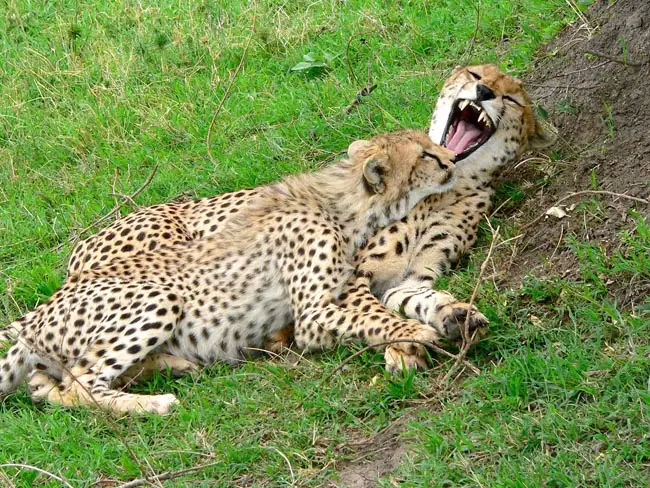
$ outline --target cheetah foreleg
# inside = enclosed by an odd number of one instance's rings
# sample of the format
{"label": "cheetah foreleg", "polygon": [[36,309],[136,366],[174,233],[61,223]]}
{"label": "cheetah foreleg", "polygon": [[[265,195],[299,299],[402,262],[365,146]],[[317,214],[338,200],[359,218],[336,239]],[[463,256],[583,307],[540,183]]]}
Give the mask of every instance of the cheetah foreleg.
{"label": "cheetah foreleg", "polygon": [[[370,310],[343,308],[334,304],[329,304],[321,308],[315,308],[305,311],[296,322],[295,335],[297,347],[304,349],[320,349],[333,346],[337,342],[360,342],[385,348],[386,369],[392,373],[406,369],[425,369],[427,365],[426,344],[439,344],[440,336],[436,329],[414,320],[404,320],[391,313],[375,299]],[[398,342],[405,338],[407,342]],[[385,342],[393,342],[387,346]]]}

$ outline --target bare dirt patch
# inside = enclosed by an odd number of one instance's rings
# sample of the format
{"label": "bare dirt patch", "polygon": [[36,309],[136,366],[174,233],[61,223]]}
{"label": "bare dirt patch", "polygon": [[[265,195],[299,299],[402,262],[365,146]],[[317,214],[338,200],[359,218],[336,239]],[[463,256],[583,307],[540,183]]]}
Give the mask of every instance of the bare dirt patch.
{"label": "bare dirt patch", "polygon": [[[560,219],[551,216],[535,220],[558,201],[574,192],[592,190],[612,192],[646,200],[650,199],[650,106],[647,95],[647,83],[650,78],[650,3],[640,0],[619,0],[612,5],[606,1],[599,1],[575,24],[565,30],[544,49],[531,74],[526,77],[531,94],[548,114],[549,120],[557,127],[559,136],[555,149],[561,154],[559,161],[537,159],[511,169],[503,175],[508,179],[517,178],[527,189],[527,200],[513,215],[521,227],[531,223],[503,270],[507,284],[515,287],[524,275],[578,277],[576,257],[565,245],[567,235],[574,234],[580,240],[596,243],[609,252],[618,246],[617,233],[629,226],[628,210],[635,207],[641,215],[650,215],[650,205],[627,198],[610,194],[582,194],[561,203],[568,215]],[[601,200],[598,206],[571,206],[594,198]]]}
{"label": "bare dirt patch", "polygon": [[400,437],[406,428],[406,415],[394,422],[372,437],[359,439],[340,447],[347,452],[350,460],[338,466],[336,479],[331,482],[329,488],[374,488],[381,477],[395,470],[404,460],[407,454],[407,447]]}
{"label": "bare dirt patch", "polygon": [[[415,419],[420,412],[424,411],[429,415],[436,415],[444,408],[444,404],[458,398],[460,392],[453,384],[444,390],[435,389],[422,394],[422,398],[408,401],[407,405],[413,408],[408,408],[400,418],[394,421],[372,436],[357,436],[351,435],[351,440],[336,447],[346,460],[336,464],[336,476],[325,486],[329,488],[376,488],[379,484],[379,480],[395,472],[399,466],[404,464],[412,453],[408,440],[403,434],[407,431],[407,423]],[[393,484],[400,483],[396,479]]]}

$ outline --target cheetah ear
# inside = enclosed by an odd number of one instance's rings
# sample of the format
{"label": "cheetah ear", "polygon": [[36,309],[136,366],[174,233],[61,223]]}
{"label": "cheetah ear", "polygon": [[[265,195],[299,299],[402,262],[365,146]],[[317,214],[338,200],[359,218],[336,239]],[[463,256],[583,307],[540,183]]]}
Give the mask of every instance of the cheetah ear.
{"label": "cheetah ear", "polygon": [[388,168],[386,159],[376,156],[368,158],[363,164],[363,172],[364,184],[371,193],[380,194],[384,192],[385,188],[384,179]]}
{"label": "cheetah ear", "polygon": [[549,123],[544,121],[536,120],[535,123],[535,131],[529,138],[529,144],[532,149],[543,149],[552,145],[557,140],[557,130]]}
{"label": "cheetah ear", "polygon": [[358,140],[353,142],[352,142],[348,148],[348,158],[352,158],[356,155],[361,151],[370,147],[371,145],[370,141],[364,140]]}

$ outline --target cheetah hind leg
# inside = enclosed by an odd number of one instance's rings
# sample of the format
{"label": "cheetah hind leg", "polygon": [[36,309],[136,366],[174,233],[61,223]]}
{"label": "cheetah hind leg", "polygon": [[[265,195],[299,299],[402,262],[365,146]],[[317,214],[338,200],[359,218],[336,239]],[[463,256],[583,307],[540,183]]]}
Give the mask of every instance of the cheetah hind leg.
{"label": "cheetah hind leg", "polygon": [[[69,407],[84,404],[106,406],[103,398],[95,397],[90,391],[90,385],[86,382],[87,378],[78,378],[66,388],[64,383],[44,372],[36,371],[31,375],[28,385],[28,391],[33,402],[38,403],[47,400],[51,403]],[[129,400],[136,407],[127,409],[125,411],[145,411],[165,415],[176,401],[174,395],[161,395],[153,396],[128,394]],[[121,406],[124,407],[125,397],[121,401]],[[109,405],[112,410],[116,410],[113,406]]]}
{"label": "cheetah hind leg", "polygon": [[[146,381],[152,378],[155,372],[168,372],[175,377],[179,377],[189,374],[196,374],[200,369],[198,365],[178,356],[162,353],[153,353],[139,363],[131,367],[113,382],[112,386],[115,388],[124,388],[132,384],[138,384]],[[39,403],[47,399],[49,394],[52,389],[59,388],[62,382],[46,371],[34,370],[28,382],[28,392],[33,402]]]}
{"label": "cheetah hind leg", "polygon": [[66,374],[63,380],[58,386],[49,390],[46,397],[48,402],[66,407],[73,407],[83,405],[94,406],[117,413],[137,413],[148,412],[160,415],[167,415],[173,406],[179,402],[173,394],[153,395],[146,395],[126,393],[110,389],[103,380],[98,381],[97,374],[90,373],[78,377]]}
{"label": "cheetah hind leg", "polygon": [[[151,378],[156,371],[165,372],[169,371],[173,376],[177,377],[198,372],[199,366],[180,357],[161,353],[155,353],[150,355],[141,362],[131,367],[111,385],[115,388],[123,388],[133,384],[138,384]],[[56,403],[63,403],[60,393],[51,393],[53,389],[63,390],[62,382],[46,372],[34,370],[28,382],[28,391],[33,403],[39,403],[50,398]]]}
{"label": "cheetah hind leg", "polygon": [[119,377],[112,385],[116,388],[124,388],[132,384],[138,384],[147,381],[152,378],[155,372],[169,373],[175,377],[179,377],[189,374],[195,374],[199,372],[200,366],[195,363],[178,356],[164,353],[152,353],[142,361],[132,366]]}
{"label": "cheetah hind leg", "polygon": [[[150,286],[147,307],[141,312],[138,330],[129,323],[127,318],[115,317],[113,321],[104,325],[113,327],[113,332],[104,335],[93,344],[89,344],[89,348],[85,355],[77,359],[75,364],[65,371],[60,385],[47,393],[47,401],[67,407],[82,405],[94,406],[118,413],[132,413],[147,412],[163,415],[167,414],[177,401],[174,395],[146,395],[126,393],[114,388],[114,384],[130,367],[143,363],[156,367],[160,366],[160,361],[152,360],[146,363],[147,357],[151,355],[155,349],[170,340],[182,313],[178,298],[167,286]],[[140,286],[124,282],[122,291],[127,292]],[[132,326],[124,334],[122,326]]]}

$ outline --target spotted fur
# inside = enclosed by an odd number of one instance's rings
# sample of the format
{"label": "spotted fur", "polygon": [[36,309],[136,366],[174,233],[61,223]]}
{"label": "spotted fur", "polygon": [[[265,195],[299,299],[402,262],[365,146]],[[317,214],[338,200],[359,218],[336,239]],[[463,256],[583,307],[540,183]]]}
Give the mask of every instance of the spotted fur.
{"label": "spotted fur", "polygon": [[[555,134],[535,118],[532,104],[521,81],[507,75],[491,64],[456,68],[441,90],[431,121],[429,134],[433,141],[442,144],[452,108],[458,99],[471,100],[482,106],[494,124],[494,133],[484,144],[466,158],[456,163],[458,179],[453,189],[447,193],[433,195],[420,202],[405,218],[380,230],[356,255],[357,268],[365,280],[359,280],[343,294],[340,305],[352,308],[364,307],[373,301],[373,295],[379,297],[388,309],[401,312],[407,317],[433,326],[442,337],[455,341],[461,337],[460,326],[465,323],[468,313],[470,332],[488,326],[487,318],[468,303],[458,301],[452,294],[431,288],[435,279],[449,271],[476,240],[479,222],[490,209],[493,192],[492,181],[501,169],[517,159],[526,149],[546,147],[554,141]],[[287,331],[271,336],[269,347],[279,347],[291,340]]]}

